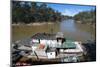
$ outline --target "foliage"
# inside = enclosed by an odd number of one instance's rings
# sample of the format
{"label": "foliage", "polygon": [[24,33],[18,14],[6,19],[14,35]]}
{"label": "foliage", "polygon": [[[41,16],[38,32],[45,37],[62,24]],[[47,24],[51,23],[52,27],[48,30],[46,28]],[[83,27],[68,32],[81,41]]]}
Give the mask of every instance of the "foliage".
{"label": "foliage", "polygon": [[62,17],[61,13],[57,11],[56,12],[53,8],[49,7],[48,6],[47,4],[43,3],[30,2],[16,1],[12,1],[12,22],[15,23],[24,23],[28,24],[26,23],[40,22],[51,22],[49,21],[54,22],[61,21]]}
{"label": "foliage", "polygon": [[81,12],[75,15],[74,18],[76,21],[81,21],[81,23],[91,23],[92,24],[96,22],[96,10],[90,10],[92,11],[87,11]]}

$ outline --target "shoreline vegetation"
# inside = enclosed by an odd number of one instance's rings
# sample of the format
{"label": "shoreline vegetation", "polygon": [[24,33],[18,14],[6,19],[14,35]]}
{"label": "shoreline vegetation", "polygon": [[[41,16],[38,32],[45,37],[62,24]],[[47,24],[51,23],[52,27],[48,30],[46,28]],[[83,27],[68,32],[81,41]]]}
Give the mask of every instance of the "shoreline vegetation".
{"label": "shoreline vegetation", "polygon": [[53,22],[54,23],[62,21],[62,20],[72,18],[71,16],[66,16],[68,15],[64,16],[66,15],[62,15],[62,13],[57,10],[53,9],[53,8],[48,6],[48,4],[44,3],[29,2],[19,1],[13,1],[12,4],[13,5],[12,10],[12,24],[28,24],[33,23],[37,24],[35,22],[43,23],[46,22]]}
{"label": "shoreline vegetation", "polygon": [[84,11],[80,12],[74,16],[63,15],[62,13],[56,10],[51,7],[48,6],[48,4],[44,3],[31,2],[17,1],[12,1],[12,7],[13,5],[12,10],[12,24],[13,26],[18,25],[29,25],[27,26],[36,25],[40,25],[49,24],[58,23],[64,20],[70,19],[74,19],[76,23],[78,23],[92,25],[95,27],[96,23],[96,9],[91,10],[87,11]]}

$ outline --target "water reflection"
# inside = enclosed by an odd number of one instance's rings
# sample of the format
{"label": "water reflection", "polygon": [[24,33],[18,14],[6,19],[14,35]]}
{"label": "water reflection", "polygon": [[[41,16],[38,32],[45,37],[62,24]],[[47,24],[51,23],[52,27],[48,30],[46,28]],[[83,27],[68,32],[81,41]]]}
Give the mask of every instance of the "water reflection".
{"label": "water reflection", "polygon": [[95,29],[92,29],[92,27],[88,25],[84,24],[81,24],[75,23],[75,21],[71,19],[63,21],[60,25],[60,31],[64,33],[66,38],[68,38],[81,41],[92,40],[96,39],[95,38]]}
{"label": "water reflection", "polygon": [[71,32],[75,32],[77,30],[75,25],[74,20],[70,20],[72,19],[68,20],[65,20],[61,22],[60,27],[60,31],[63,32],[68,32],[66,31]]}

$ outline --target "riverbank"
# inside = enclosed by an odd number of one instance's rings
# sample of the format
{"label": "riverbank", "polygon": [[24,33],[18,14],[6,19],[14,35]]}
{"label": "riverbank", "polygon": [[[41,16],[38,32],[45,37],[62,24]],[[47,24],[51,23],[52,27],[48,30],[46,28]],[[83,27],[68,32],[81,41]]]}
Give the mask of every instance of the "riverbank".
{"label": "riverbank", "polygon": [[25,25],[28,26],[38,26],[48,24],[52,25],[50,24],[60,23],[58,22],[34,22],[32,23],[27,24],[23,23],[11,24],[13,26]]}
{"label": "riverbank", "polygon": [[90,23],[86,22],[88,23],[82,23],[84,22],[77,20],[79,21],[75,20],[76,23],[89,25],[93,27],[94,28],[96,28],[96,23],[88,22]]}

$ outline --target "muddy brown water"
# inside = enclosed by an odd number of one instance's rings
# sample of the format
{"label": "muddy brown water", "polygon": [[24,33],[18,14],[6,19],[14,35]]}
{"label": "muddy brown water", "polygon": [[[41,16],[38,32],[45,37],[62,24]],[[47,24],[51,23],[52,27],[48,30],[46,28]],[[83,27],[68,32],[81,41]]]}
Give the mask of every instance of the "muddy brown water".
{"label": "muddy brown water", "polygon": [[86,24],[74,23],[76,22],[72,19],[67,19],[69,20],[65,20],[61,22],[57,23],[49,24],[35,25],[29,25],[31,26],[25,25],[16,25],[12,26],[12,32],[11,30],[12,34],[11,33],[12,37],[12,41],[14,41],[27,38],[28,37],[30,37],[35,34],[38,33],[44,32],[51,33],[63,32],[65,38],[75,40],[84,42],[88,40],[95,40],[95,28],[93,28],[93,26]]}

